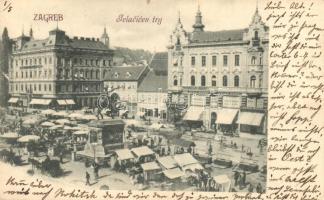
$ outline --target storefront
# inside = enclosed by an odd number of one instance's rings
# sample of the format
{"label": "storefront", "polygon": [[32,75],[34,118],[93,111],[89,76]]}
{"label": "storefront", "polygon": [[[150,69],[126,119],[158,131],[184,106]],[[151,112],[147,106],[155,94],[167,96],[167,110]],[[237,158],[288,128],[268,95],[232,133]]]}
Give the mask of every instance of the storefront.
{"label": "storefront", "polygon": [[248,112],[240,112],[238,121],[240,132],[245,132],[255,134],[263,134],[264,132],[264,113]]}

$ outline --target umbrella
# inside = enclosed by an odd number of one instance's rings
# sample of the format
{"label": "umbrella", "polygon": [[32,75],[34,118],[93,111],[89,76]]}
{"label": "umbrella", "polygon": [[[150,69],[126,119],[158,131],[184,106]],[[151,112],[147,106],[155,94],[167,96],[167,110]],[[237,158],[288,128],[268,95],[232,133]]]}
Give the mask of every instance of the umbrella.
{"label": "umbrella", "polygon": [[47,122],[43,122],[41,125],[45,127],[48,127],[55,126],[55,124],[51,122],[45,121]]}
{"label": "umbrella", "polygon": [[67,124],[71,122],[67,119],[59,119],[55,121],[56,123],[61,124]]}
{"label": "umbrella", "polygon": [[41,111],[41,114],[47,115],[51,115],[55,113],[56,113],[56,111],[51,109],[49,109]]}
{"label": "umbrella", "polygon": [[5,133],[2,135],[0,137],[6,139],[16,139],[20,136],[16,133],[14,132],[7,132],[9,133]]}
{"label": "umbrella", "polygon": [[85,135],[89,133],[89,131],[85,130],[79,130],[72,133],[75,135]]}
{"label": "umbrella", "polygon": [[32,118],[28,119],[24,121],[23,120],[23,125],[33,125],[37,123],[38,121],[39,120],[35,118]]}
{"label": "umbrella", "polygon": [[55,125],[49,128],[51,130],[57,130],[55,129],[63,128],[63,125]]}
{"label": "umbrella", "polygon": [[18,142],[25,142],[36,141],[40,139],[40,137],[36,135],[27,135],[25,136],[24,136],[18,139]]}
{"label": "umbrella", "polygon": [[84,115],[80,118],[86,120],[95,120],[98,118],[96,116],[92,115]]}
{"label": "umbrella", "polygon": [[67,117],[68,115],[68,113],[64,111],[59,111],[61,112],[57,112],[52,115],[62,117]]}

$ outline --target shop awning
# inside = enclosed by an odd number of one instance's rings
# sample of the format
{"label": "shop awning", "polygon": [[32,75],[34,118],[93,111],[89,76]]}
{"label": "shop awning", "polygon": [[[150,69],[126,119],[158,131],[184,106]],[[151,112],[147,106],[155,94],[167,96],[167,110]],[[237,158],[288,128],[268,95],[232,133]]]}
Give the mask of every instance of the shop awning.
{"label": "shop awning", "polygon": [[238,110],[234,109],[221,109],[216,112],[217,114],[217,118],[216,123],[219,124],[232,124],[238,112]]}
{"label": "shop awning", "polygon": [[170,156],[164,156],[166,157],[161,157],[157,158],[158,163],[162,166],[167,169],[171,169],[177,167],[177,164],[175,160]]}
{"label": "shop awning", "polygon": [[18,102],[18,98],[10,98],[8,102],[9,103],[17,103]]}
{"label": "shop awning", "polygon": [[66,99],[66,104],[69,105],[75,105],[75,103],[73,99]]}
{"label": "shop awning", "polygon": [[115,152],[118,158],[116,159],[120,160],[124,160],[133,159],[134,157],[132,153],[129,149],[118,149],[120,150],[115,150]]}
{"label": "shop awning", "polygon": [[194,164],[190,164],[182,167],[182,168],[185,172],[187,170],[192,170],[190,171],[195,172],[197,170],[203,170],[204,169],[203,166],[199,163],[192,163]]}
{"label": "shop awning", "polygon": [[163,171],[163,173],[166,177],[170,179],[174,179],[185,176],[185,173],[178,168],[173,168],[175,169],[171,169]]}
{"label": "shop awning", "polygon": [[52,100],[50,99],[32,99],[30,103],[30,105],[49,105],[50,104]]}
{"label": "shop awning", "polygon": [[178,164],[181,167],[192,164],[199,163],[192,155],[188,153],[183,153],[185,154],[180,154],[174,155],[174,159]]}
{"label": "shop awning", "polygon": [[57,103],[60,105],[67,105],[65,100],[57,100]]}
{"label": "shop awning", "polygon": [[183,120],[192,121],[202,121],[203,119],[203,111],[204,111],[203,107],[199,107],[195,106],[195,107],[192,106],[191,108],[190,106],[186,113],[183,119]]}
{"label": "shop awning", "polygon": [[151,149],[146,146],[141,146],[143,147],[137,147],[130,150],[137,156],[137,157],[151,155],[155,153],[151,150]]}
{"label": "shop awning", "polygon": [[241,112],[239,116],[239,118],[238,123],[241,124],[256,126],[260,126],[263,118],[264,116],[264,114],[262,113],[243,112]]}
{"label": "shop awning", "polygon": [[145,163],[141,164],[141,166],[143,170],[144,171],[148,171],[157,170],[161,169],[156,162],[147,162],[149,163]]}

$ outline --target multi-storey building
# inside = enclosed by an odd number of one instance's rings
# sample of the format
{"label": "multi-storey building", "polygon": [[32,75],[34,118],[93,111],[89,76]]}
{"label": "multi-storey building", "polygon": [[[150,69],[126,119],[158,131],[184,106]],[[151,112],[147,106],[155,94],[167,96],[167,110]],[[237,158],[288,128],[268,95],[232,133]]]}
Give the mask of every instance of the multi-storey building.
{"label": "multi-storey building", "polygon": [[166,99],[167,101],[167,81],[168,83],[167,70],[168,56],[167,52],[159,52],[154,55],[149,65],[150,70],[141,83],[138,88],[138,101],[137,112],[139,115],[143,115],[149,118],[161,120],[166,120],[167,114]]}
{"label": "multi-storey building", "polygon": [[69,38],[65,32],[57,28],[49,32],[49,36],[45,39],[41,40],[34,40],[31,30],[30,36],[25,36],[24,34],[16,39],[13,46],[10,62],[9,73],[10,83],[9,90],[11,97],[9,103],[13,106],[24,108],[58,107],[73,106],[79,108],[84,106],[91,107],[95,105],[96,100],[103,88],[102,80],[108,71],[112,63],[113,51],[109,47],[109,38],[105,28],[101,39],[78,37]]}
{"label": "multi-storey building", "polygon": [[139,85],[142,81],[149,70],[147,66],[114,66],[107,71],[107,75],[105,76],[104,85],[105,88],[110,89],[107,91],[113,91],[110,93],[115,93],[119,95],[120,100],[124,105],[129,112],[129,116],[135,116],[137,109],[137,90]]}
{"label": "multi-storey building", "polygon": [[[185,30],[179,17],[178,21],[175,28],[170,37],[170,43],[168,47],[168,87],[169,95],[168,99],[170,107],[184,104],[189,107],[184,111],[183,120],[187,121],[193,125],[203,126],[208,129],[212,129],[227,132],[236,132],[265,133],[267,120],[268,68],[268,32],[269,28],[264,24],[257,8],[248,27],[243,29],[215,31],[205,31],[201,13],[198,7],[192,33]],[[169,109],[169,118],[176,115]],[[178,106],[182,108],[185,106]]]}

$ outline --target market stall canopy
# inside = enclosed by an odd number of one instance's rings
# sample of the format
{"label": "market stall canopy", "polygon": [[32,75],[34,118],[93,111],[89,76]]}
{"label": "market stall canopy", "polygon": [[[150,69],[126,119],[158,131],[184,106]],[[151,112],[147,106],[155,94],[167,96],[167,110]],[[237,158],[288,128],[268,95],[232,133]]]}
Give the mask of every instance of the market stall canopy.
{"label": "market stall canopy", "polygon": [[68,116],[70,118],[80,118],[84,115],[81,113],[73,113]]}
{"label": "market stall canopy", "polygon": [[183,153],[185,154],[178,154],[174,155],[174,159],[178,164],[181,167],[192,164],[199,163],[192,155],[188,153]]}
{"label": "market stall canopy", "polygon": [[45,121],[47,122],[44,122],[40,125],[46,127],[50,127],[55,126],[55,124],[51,122]]}
{"label": "market stall canopy", "polygon": [[226,125],[232,124],[236,116],[237,116],[238,110],[234,109],[228,109],[227,108],[223,109],[217,110],[217,116],[216,123],[219,124],[228,124]]}
{"label": "market stall canopy", "polygon": [[154,153],[151,149],[146,146],[142,146],[140,147],[132,148],[131,150],[135,155],[136,156],[138,157],[150,155],[154,154]]}
{"label": "market stall canopy", "polygon": [[154,161],[152,162],[150,162],[141,164],[141,167],[143,170],[144,171],[160,170],[161,169],[158,164]]}
{"label": "market stall canopy", "polygon": [[185,173],[178,168],[172,168],[174,169],[170,169],[163,171],[163,173],[166,177],[170,179],[174,179],[179,178],[185,176]]}
{"label": "market stall canopy", "polygon": [[183,120],[188,121],[202,121],[203,119],[203,113],[204,109],[203,107],[191,106],[187,111],[183,119]]}
{"label": "market stall canopy", "polygon": [[49,105],[51,103],[52,99],[32,99],[30,103],[28,104],[33,105]]}
{"label": "market stall canopy", "polygon": [[227,175],[220,175],[213,177],[213,178],[216,184],[220,185],[221,186],[220,188],[220,192],[229,192],[231,183],[231,180],[229,179]]}
{"label": "market stall canopy", "polygon": [[42,109],[41,114],[46,115],[51,115],[55,113],[56,113],[56,111],[51,109],[45,109],[47,110],[43,110]]}
{"label": "market stall canopy", "polygon": [[177,162],[171,157],[173,156],[166,156],[164,157],[158,157],[157,160],[159,164],[163,167],[167,169],[171,169],[177,167]]}
{"label": "market stall canopy", "polygon": [[95,120],[98,118],[94,115],[82,115],[83,116],[79,118],[81,119],[86,120]]}
{"label": "market stall canopy", "polygon": [[120,150],[115,150],[115,152],[118,158],[116,159],[120,160],[124,160],[133,159],[134,157],[134,156],[130,150],[128,149],[118,149]]}
{"label": "market stall canopy", "polygon": [[24,123],[21,124],[26,125],[32,125],[36,124],[39,120],[36,118],[32,118],[28,119],[22,122]]}
{"label": "market stall canopy", "polygon": [[159,123],[154,123],[149,127],[150,129],[159,130],[160,128],[164,128],[164,125]]}
{"label": "market stall canopy", "polygon": [[17,103],[18,102],[18,98],[15,98],[13,97],[9,99],[8,103]]}
{"label": "market stall canopy", "polygon": [[264,115],[263,113],[244,112],[240,112],[239,117],[238,123],[241,124],[256,126],[260,126],[263,119]]}
{"label": "market stall canopy", "polygon": [[79,130],[72,133],[75,135],[87,135],[89,132],[89,130]]}
{"label": "market stall canopy", "polygon": [[55,125],[49,128],[51,130],[56,130],[64,127],[62,126],[64,125]]}
{"label": "market stall canopy", "polygon": [[192,163],[194,164],[190,164],[182,167],[182,168],[184,171],[189,170],[193,172],[195,172],[197,170],[203,170],[204,169],[202,165],[199,163]]}
{"label": "market stall canopy", "polygon": [[55,121],[56,123],[61,124],[68,124],[71,122],[67,119],[59,119]]}
{"label": "market stall canopy", "polygon": [[17,140],[19,141],[17,142],[20,142],[25,143],[23,142],[37,141],[41,138],[40,137],[36,135],[25,135],[27,136],[23,136]]}
{"label": "market stall canopy", "polygon": [[57,112],[51,115],[56,116],[63,117],[67,117],[70,115],[66,112],[64,111],[61,111]]}
{"label": "market stall canopy", "polygon": [[68,105],[74,105],[75,104],[74,100],[70,99],[59,99],[57,100],[56,100],[58,104],[63,106]]}
{"label": "market stall canopy", "polygon": [[10,132],[6,133],[2,134],[4,135],[0,135],[0,138],[9,139],[16,139],[20,136],[16,133],[14,132]]}

